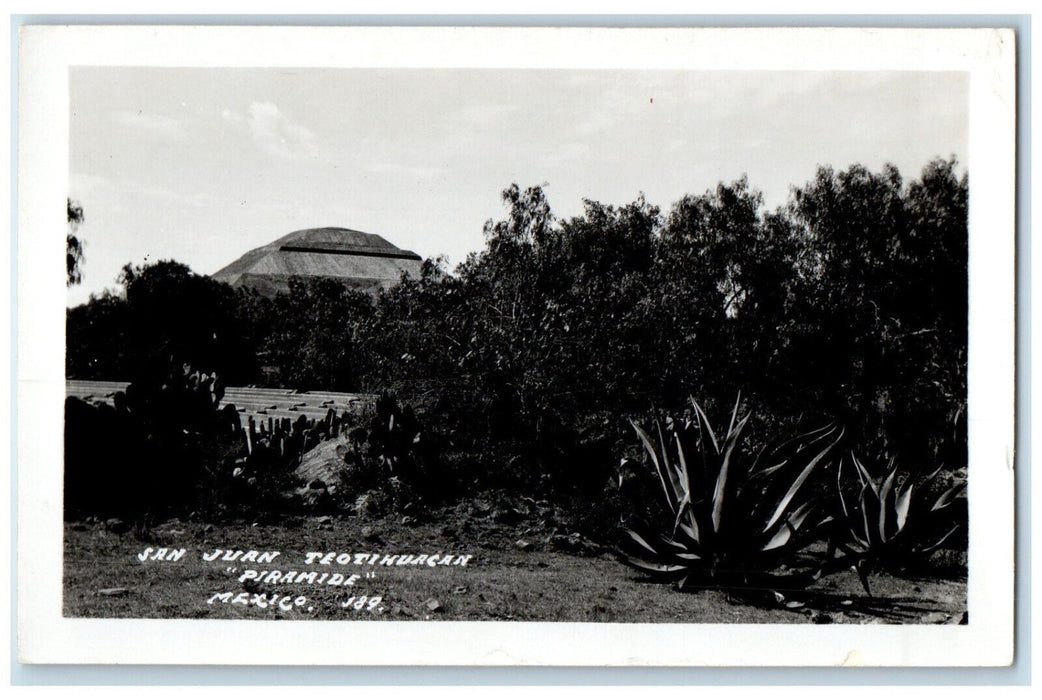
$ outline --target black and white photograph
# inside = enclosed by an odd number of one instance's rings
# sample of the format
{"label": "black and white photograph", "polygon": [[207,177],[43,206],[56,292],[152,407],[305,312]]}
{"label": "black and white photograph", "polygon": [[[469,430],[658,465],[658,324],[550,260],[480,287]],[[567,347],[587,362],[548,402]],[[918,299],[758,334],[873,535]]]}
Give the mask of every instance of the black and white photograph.
{"label": "black and white photograph", "polygon": [[[1012,654],[1013,33],[1001,30],[749,30],[351,29],[48,27],[22,40],[21,108],[22,161],[19,239],[48,239],[19,249],[19,646],[27,660],[242,664],[263,635],[297,640],[285,663],[1003,665]],[[29,121],[44,108],[58,112],[49,124]],[[66,38],[65,54],[35,58]],[[196,648],[155,639],[203,639]],[[31,188],[48,179],[46,199]]]}

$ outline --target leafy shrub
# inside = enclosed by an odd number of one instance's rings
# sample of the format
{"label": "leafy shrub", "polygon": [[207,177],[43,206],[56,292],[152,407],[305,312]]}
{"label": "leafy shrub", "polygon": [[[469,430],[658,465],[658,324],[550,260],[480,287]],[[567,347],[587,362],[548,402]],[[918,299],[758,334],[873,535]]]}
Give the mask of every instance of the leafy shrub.
{"label": "leafy shrub", "polygon": [[440,455],[439,441],[433,432],[422,427],[411,405],[401,405],[395,397],[384,393],[376,401],[372,411],[362,416],[357,427],[350,431],[343,449],[342,481],[348,488],[339,496],[345,506],[353,507],[356,512],[372,517],[394,510],[400,510],[421,500],[435,501],[447,494],[450,488]]}
{"label": "leafy shrub", "polygon": [[812,431],[753,457],[743,447],[743,434],[751,415],[740,416],[737,401],[726,432],[718,438],[700,405],[692,399],[692,413],[679,420],[656,421],[652,436],[637,423],[633,424],[659,481],[668,519],[665,530],[644,525],[624,529],[626,541],[621,552],[622,561],[645,573],[680,579],[683,588],[760,586],[781,563],[793,563],[793,557],[818,535],[828,516],[811,495],[810,482],[843,434],[835,426]]}

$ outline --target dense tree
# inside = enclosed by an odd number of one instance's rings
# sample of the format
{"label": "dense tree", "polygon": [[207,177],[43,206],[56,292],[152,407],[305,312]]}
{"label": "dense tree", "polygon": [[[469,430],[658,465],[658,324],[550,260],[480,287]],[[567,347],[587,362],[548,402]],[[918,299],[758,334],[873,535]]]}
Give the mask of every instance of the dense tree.
{"label": "dense tree", "polygon": [[154,264],[139,266],[126,265],[119,277],[123,294],[106,293],[66,312],[67,372],[71,377],[131,380],[153,375],[157,368],[166,368],[171,360],[193,366],[204,372],[217,372],[228,384],[249,383],[257,374],[256,349],[252,341],[251,330],[243,321],[237,292],[229,286],[192,272],[186,265],[172,261],[161,261]]}
{"label": "dense tree", "polygon": [[136,345],[130,336],[135,332],[130,319],[129,308],[123,296],[106,292],[98,296],[92,296],[89,302],[67,310],[66,335],[66,375],[71,378],[86,379],[117,380],[127,379]]}
{"label": "dense tree", "polygon": [[813,182],[795,191],[790,214],[799,231],[802,258],[796,307],[790,316],[796,321],[791,340],[795,350],[791,355],[792,382],[812,389],[807,398],[853,425],[879,450],[913,452],[918,457],[940,448],[940,436],[965,406],[965,379],[967,311],[967,266],[966,179],[956,179],[954,161],[935,161],[924,170],[922,179],[906,187],[892,165],[876,175],[857,165],[839,174],[823,167]]}
{"label": "dense tree", "polygon": [[83,252],[83,242],[76,234],[79,226],[84,220],[83,206],[67,197],[67,286],[78,284],[82,281],[82,269],[84,257]]}
{"label": "dense tree", "polygon": [[289,292],[278,294],[270,306],[270,329],[262,338],[259,345],[260,358],[269,368],[269,383],[296,389],[322,389],[334,391],[355,391],[358,387],[354,356],[358,325],[373,312],[370,297],[363,293],[349,290],[336,280],[320,278],[313,280],[291,280]]}
{"label": "dense tree", "polygon": [[730,184],[720,184],[713,192],[683,198],[672,208],[662,231],[657,269],[657,284],[675,337],[667,341],[669,366],[676,367],[677,380],[685,392],[695,389],[704,395],[725,397],[762,377],[762,341],[769,337],[757,332],[765,319],[778,320],[769,316],[785,298],[784,280],[789,274],[784,257],[779,258],[762,223],[760,212],[762,197],[743,179]]}

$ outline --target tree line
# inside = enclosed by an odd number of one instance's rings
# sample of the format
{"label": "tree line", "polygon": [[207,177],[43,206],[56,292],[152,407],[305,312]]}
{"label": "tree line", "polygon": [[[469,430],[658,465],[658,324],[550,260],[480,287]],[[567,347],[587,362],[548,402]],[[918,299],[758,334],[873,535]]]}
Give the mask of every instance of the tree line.
{"label": "tree line", "polygon": [[745,177],[681,199],[664,212],[641,197],[620,207],[586,200],[581,216],[555,218],[543,188],[510,186],[503,193],[507,216],[484,224],[485,247],[451,271],[439,259],[425,261],[421,274],[371,298],[331,280],[293,281],[289,292],[270,298],[226,286],[171,260],[123,270],[120,292],[106,293],[67,311],[67,377],[137,381],[173,361],[220,375],[227,385],[259,385],[346,391],[391,392],[413,403],[443,437],[450,468],[488,484],[553,489],[599,489],[633,439],[627,418],[655,410],[680,411],[693,394],[712,416],[728,413],[738,397],[758,415],[760,439],[800,425],[836,421],[847,427],[846,439],[863,454],[898,455],[909,464],[965,466],[967,333],[967,179],[953,159],[932,161],[909,183],[891,165],[876,173],[857,164],[841,171],[822,166],[811,181],[792,189],[786,205],[771,211]]}

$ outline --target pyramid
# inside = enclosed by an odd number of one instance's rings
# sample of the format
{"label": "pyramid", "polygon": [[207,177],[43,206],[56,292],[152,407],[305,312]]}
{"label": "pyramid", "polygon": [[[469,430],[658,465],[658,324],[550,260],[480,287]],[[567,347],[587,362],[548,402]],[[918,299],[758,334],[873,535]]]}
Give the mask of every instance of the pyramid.
{"label": "pyramid", "polygon": [[412,278],[419,277],[422,260],[416,253],[398,248],[381,236],[343,228],[327,227],[294,231],[264,246],[250,251],[212,275],[213,279],[238,287],[249,287],[266,296],[273,296],[279,292],[288,292],[290,278],[326,278],[339,280],[349,288],[374,294],[380,289],[392,286],[399,281],[403,273]]}

